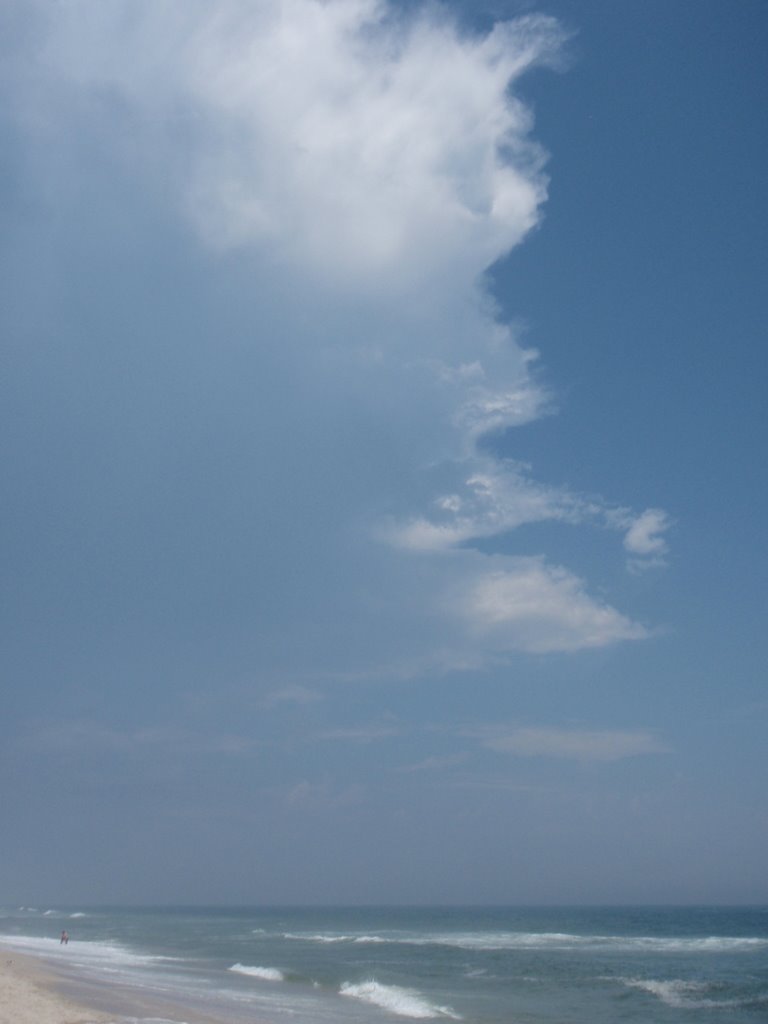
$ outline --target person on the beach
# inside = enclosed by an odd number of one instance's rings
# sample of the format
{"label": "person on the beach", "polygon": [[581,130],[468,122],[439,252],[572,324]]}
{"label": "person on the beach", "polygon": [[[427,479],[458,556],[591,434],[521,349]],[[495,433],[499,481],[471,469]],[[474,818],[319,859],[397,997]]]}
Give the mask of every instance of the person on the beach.
{"label": "person on the beach", "polygon": [[63,930],[61,934],[60,944],[68,944],[69,938],[67,931]]}

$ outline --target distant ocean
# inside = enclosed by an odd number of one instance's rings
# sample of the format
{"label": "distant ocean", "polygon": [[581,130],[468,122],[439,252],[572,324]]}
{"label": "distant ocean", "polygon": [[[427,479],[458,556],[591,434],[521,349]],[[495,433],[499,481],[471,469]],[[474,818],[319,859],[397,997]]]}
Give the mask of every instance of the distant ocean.
{"label": "distant ocean", "polygon": [[[255,1024],[394,1024],[409,1020],[465,1021],[469,1024],[699,1024],[755,1024],[768,1020],[768,908],[311,908],[171,908],[167,909],[41,908],[0,909],[0,945],[46,958],[69,983],[87,987],[90,996],[122,994],[133,1008],[114,1020],[205,1020]],[[63,928],[71,937],[67,947],[58,942]]]}

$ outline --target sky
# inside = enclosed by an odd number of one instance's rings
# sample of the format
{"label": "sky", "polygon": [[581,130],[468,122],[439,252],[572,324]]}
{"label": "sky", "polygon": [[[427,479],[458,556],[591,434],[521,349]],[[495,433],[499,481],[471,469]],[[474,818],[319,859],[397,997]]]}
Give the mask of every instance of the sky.
{"label": "sky", "polygon": [[766,903],[768,833],[765,511],[766,54],[768,10],[760,1],[664,0],[409,3],[392,0],[77,0],[8,0],[0,10],[0,218],[2,643],[0,902],[28,904]]}

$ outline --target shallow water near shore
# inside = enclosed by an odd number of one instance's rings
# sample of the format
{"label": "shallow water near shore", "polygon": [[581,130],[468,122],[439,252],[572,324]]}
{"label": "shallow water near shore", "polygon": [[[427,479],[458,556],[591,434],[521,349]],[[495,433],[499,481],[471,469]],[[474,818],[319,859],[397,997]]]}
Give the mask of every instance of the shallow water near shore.
{"label": "shallow water near shore", "polygon": [[[0,909],[0,944],[46,959],[66,985],[123,1020],[211,1021],[310,1024],[370,1024],[412,1020],[462,1020],[472,1024],[580,1024],[707,1022],[711,1024],[755,1024],[768,1018],[768,908],[96,908],[27,907]],[[58,938],[65,928],[71,937],[66,946]]]}

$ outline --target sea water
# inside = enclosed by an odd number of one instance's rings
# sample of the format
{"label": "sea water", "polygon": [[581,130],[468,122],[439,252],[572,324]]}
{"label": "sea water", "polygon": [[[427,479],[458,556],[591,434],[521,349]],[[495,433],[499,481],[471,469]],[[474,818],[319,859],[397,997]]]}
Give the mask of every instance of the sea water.
{"label": "sea water", "polygon": [[[114,1020],[163,1019],[181,1021],[262,1022],[266,1024],[384,1024],[407,1020],[465,1021],[469,1024],[672,1024],[703,1021],[709,1024],[754,1024],[768,1020],[768,908],[33,908],[0,910],[0,942],[4,947],[43,956],[54,964],[58,973],[89,988],[90,995],[120,993],[125,1011]],[[68,946],[58,942],[63,928],[71,934]]]}

